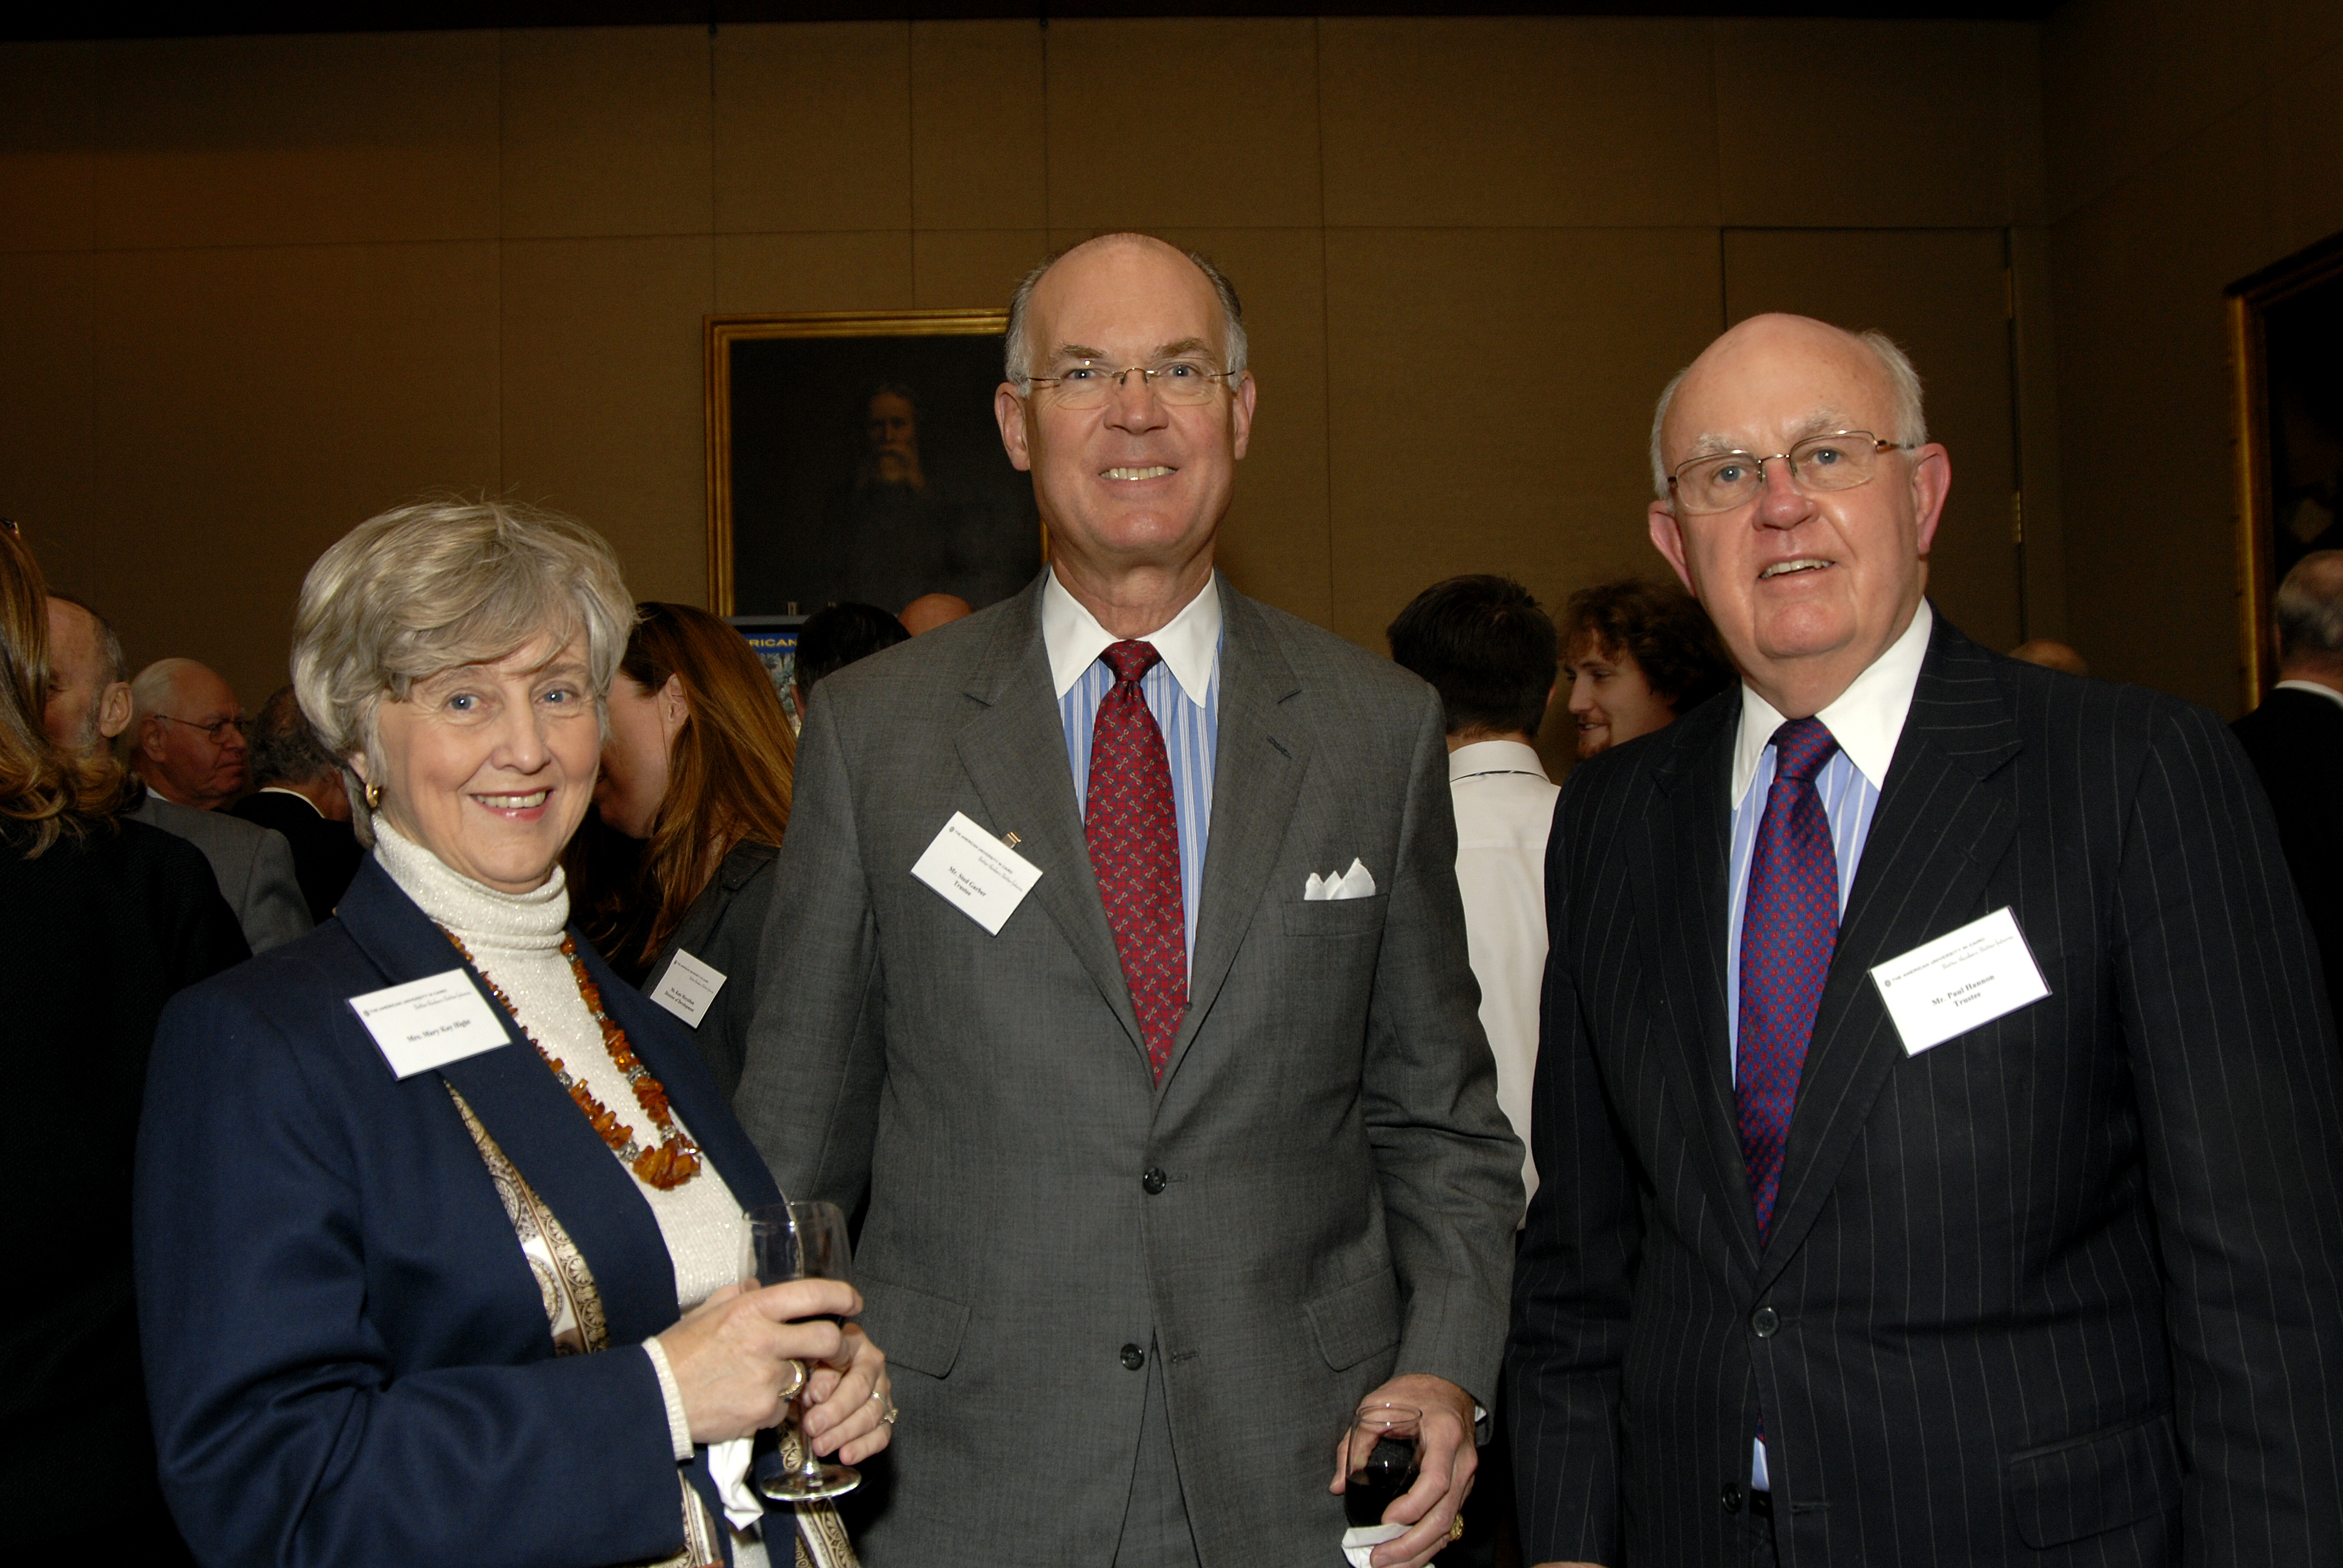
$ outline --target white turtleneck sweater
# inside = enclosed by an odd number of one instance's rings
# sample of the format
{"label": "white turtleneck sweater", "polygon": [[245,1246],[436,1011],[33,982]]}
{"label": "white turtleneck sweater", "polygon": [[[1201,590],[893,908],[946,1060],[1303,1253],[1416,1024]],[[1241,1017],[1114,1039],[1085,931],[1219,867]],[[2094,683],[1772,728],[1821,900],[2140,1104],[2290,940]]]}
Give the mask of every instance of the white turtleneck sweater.
{"label": "white turtleneck sweater", "polygon": [[[374,818],[375,855],[387,873],[432,920],[458,938],[479,971],[503,991],[526,1033],[565,1067],[648,1148],[659,1141],[659,1132],[611,1056],[560,947],[569,909],[563,870],[557,865],[546,884],[526,894],[507,894],[463,876],[377,816]],[[694,1178],[667,1191],[651,1187],[629,1171],[659,1225],[672,1262],[680,1313],[739,1280],[744,1243],[740,1205],[711,1162],[704,1159]],[[653,1340],[643,1347],[656,1371],[667,1408],[671,1443],[678,1462],[689,1460],[694,1449],[678,1383],[662,1348]],[[757,1537],[734,1532],[735,1564],[749,1568],[765,1561]],[[689,1133],[680,1116],[669,1108],[676,1125]]]}

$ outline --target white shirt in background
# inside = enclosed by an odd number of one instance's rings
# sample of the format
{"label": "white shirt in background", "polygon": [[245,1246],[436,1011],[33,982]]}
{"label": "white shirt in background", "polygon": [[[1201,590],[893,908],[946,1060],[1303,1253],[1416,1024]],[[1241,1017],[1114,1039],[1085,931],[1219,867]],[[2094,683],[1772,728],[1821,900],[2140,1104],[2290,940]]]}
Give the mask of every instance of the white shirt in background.
{"label": "white shirt in background", "polygon": [[[1514,740],[1493,740],[1463,746],[1450,754],[1450,773],[1458,840],[1456,872],[1466,922],[1469,960],[1482,991],[1480,1016],[1497,1065],[1499,1103],[1525,1147],[1529,1140],[1531,1096],[1538,1045],[1540,993],[1548,942],[1544,900],[1544,855],[1559,788],[1549,780],[1535,749]],[[1536,1191],[1537,1173],[1525,1151],[1523,1175],[1527,1195]]]}

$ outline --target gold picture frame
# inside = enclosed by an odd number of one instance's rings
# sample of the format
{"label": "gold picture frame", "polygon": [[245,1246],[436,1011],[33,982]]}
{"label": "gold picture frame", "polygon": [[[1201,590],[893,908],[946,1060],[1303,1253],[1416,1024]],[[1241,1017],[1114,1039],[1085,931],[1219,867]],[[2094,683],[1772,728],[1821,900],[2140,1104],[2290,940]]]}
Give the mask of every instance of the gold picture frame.
{"label": "gold picture frame", "polygon": [[2343,233],[2338,233],[2231,285],[2225,292],[2232,377],[2233,446],[2241,695],[2246,710],[2257,707],[2277,678],[2278,653],[2271,603],[2278,579],[2280,480],[2276,472],[2272,431],[2273,368],[2268,329],[2270,315],[2322,288],[2343,291]]}
{"label": "gold picture frame", "polygon": [[[815,377],[837,379],[837,398],[894,378],[888,368],[934,358],[918,348],[924,339],[1002,337],[1008,311],[991,307],[879,312],[812,312],[711,316],[705,318],[704,343],[709,606],[719,615],[779,612],[782,604],[757,602],[754,584],[745,592],[739,568],[740,531],[736,512],[743,494],[744,418],[760,417],[745,382],[753,378],[750,363],[775,345],[809,346],[802,357],[820,366]],[[981,378],[975,375],[976,357],[954,353],[956,384],[937,395],[960,434],[958,456],[962,468],[983,467],[977,483],[989,487],[983,503],[1004,527],[1011,494],[980,452],[971,423],[980,404],[982,422],[990,427],[991,395],[1000,379],[997,347]],[[772,457],[769,447],[808,437],[801,419],[779,431],[769,428],[757,433],[756,463]],[[990,449],[1006,470],[995,431]],[[827,409],[825,426],[836,426],[835,406]],[[1039,539],[1038,518],[1033,518],[1031,538]],[[801,600],[808,610],[823,601]]]}

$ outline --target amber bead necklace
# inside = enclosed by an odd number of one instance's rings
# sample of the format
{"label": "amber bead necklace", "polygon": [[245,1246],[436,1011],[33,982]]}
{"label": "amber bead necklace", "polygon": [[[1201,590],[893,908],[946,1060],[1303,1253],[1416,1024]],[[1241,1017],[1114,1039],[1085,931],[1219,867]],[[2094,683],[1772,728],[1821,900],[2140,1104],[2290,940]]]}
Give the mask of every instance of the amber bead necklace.
{"label": "amber bead necklace", "polygon": [[526,1029],[506,991],[477,966],[461,939],[442,926],[443,933],[482,980],[608,1147],[648,1185],[665,1191],[686,1183],[701,1170],[701,1151],[672,1120],[664,1086],[633,1053],[622,1029],[606,1012],[598,986],[590,978],[568,932],[563,935],[559,950],[569,963],[579,994],[600,1030],[605,1047],[660,1137],[659,1144],[647,1147],[638,1141],[633,1132]]}

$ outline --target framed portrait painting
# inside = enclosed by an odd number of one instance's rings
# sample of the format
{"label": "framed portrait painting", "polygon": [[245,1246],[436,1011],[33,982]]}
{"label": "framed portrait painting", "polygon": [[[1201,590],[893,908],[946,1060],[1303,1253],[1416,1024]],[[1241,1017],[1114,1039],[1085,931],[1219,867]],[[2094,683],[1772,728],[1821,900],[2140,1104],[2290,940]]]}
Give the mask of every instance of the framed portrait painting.
{"label": "framed portrait painting", "polygon": [[980,608],[1020,590],[1041,568],[1044,546],[1029,477],[1013,468],[1003,451],[993,410],[1007,312],[991,309],[710,317],[706,326],[710,600],[718,614],[763,617],[809,613],[829,603],[866,602],[897,614],[915,597],[952,592]]}
{"label": "framed portrait painting", "polygon": [[2227,290],[2234,388],[2239,604],[2244,706],[2255,708],[2277,678],[2278,657],[2271,607],[2277,587],[2297,560],[2315,550],[2343,548],[2343,232],[2238,282]]}

